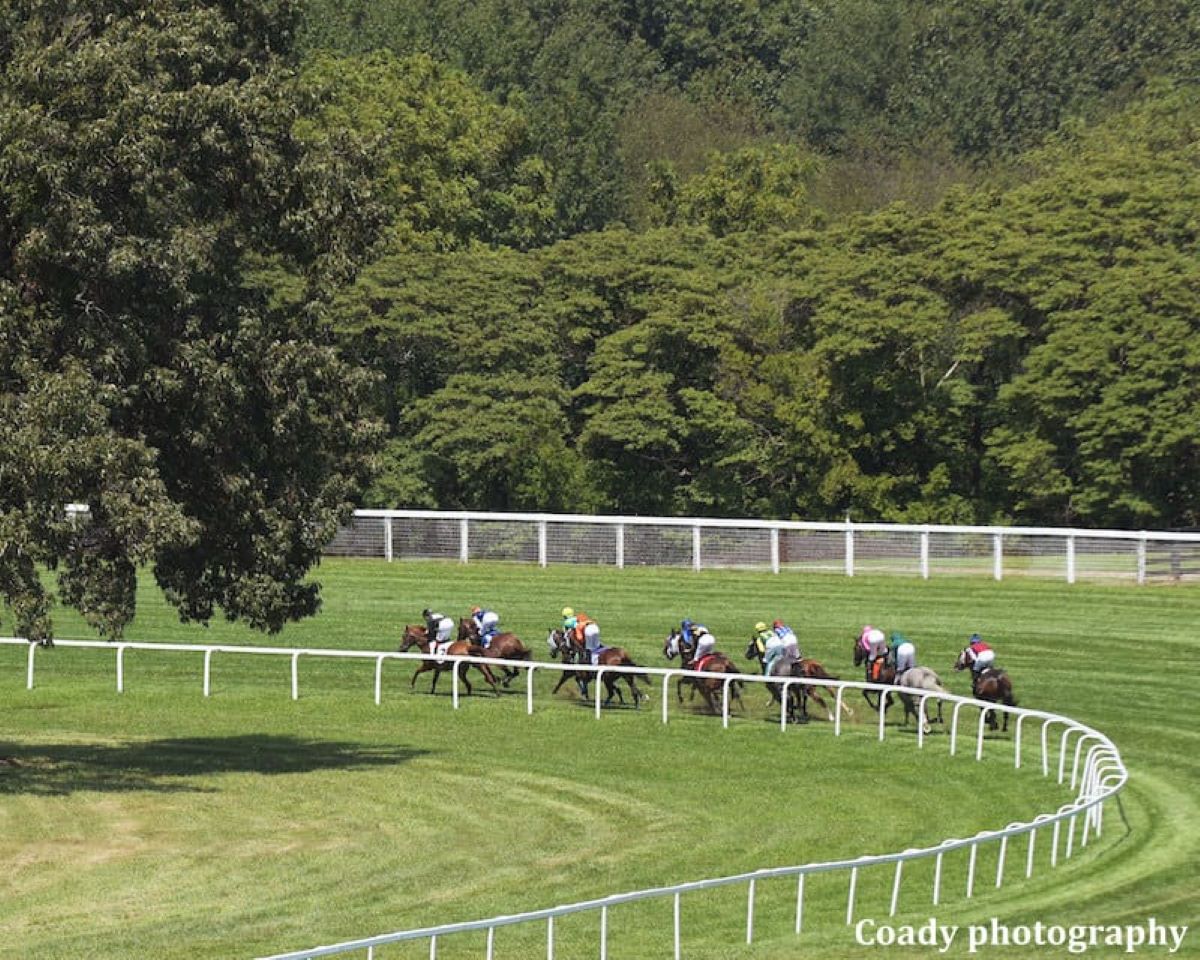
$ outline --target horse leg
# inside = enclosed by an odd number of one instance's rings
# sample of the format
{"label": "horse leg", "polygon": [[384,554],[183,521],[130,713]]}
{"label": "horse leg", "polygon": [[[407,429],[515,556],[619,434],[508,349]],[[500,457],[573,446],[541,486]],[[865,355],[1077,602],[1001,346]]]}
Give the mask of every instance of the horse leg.
{"label": "horse leg", "polygon": [[[827,714],[830,721],[835,719],[833,712],[829,707],[816,689],[800,684],[802,695],[805,701],[811,697]],[[807,710],[805,704],[805,715],[807,718]]]}
{"label": "horse leg", "polygon": [[677,698],[679,703],[683,704],[682,690],[685,680],[686,679],[681,677],[677,682]]}
{"label": "horse leg", "polygon": [[552,691],[552,696],[558,692],[559,690],[567,680],[571,679],[573,675],[571,671],[563,671],[560,675],[559,679]]}

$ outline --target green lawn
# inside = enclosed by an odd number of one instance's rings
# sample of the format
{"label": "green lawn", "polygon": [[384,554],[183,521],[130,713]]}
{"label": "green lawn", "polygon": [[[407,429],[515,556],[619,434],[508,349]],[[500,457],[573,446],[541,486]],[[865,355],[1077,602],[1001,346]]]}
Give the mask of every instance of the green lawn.
{"label": "green lawn", "polygon": [[[408,692],[411,665],[387,664],[382,706],[373,704],[373,663],[301,660],[300,700],[290,700],[288,660],[217,655],[211,699],[201,697],[201,656],[129,651],[124,695],[115,694],[113,653],[64,649],[39,652],[35,691],[24,690],[24,649],[0,647],[1,752],[19,763],[0,767],[0,856],[8,866],[0,897],[0,957],[244,957],[427,924],[476,918],[756,868],[900,849],[1029,817],[1064,801],[1063,789],[1039,776],[1035,736],[1026,737],[1026,769],[1012,771],[1011,734],[990,736],[983,763],[974,762],[971,737],[951,759],[939,732],[918,752],[912,732],[893,727],[881,746],[865,709],[838,740],[827,722],[780,732],[762,690],[750,690],[747,714],[722,731],[719,720],[680,710],[661,726],[657,685],[647,709],[608,710],[599,722],[565,688],[552,701],[549,676],[539,679],[536,713],[526,717],[524,696],[475,697],[453,712],[445,679],[437,697]],[[1200,615],[1200,589],[947,579],[928,580],[670,570],[328,561],[317,572],[325,587],[325,612],[267,642],[279,645],[389,650],[425,604],[463,613],[472,602],[491,605],[545,658],[544,636],[563,604],[586,610],[641,662],[659,667],[665,629],[686,615],[703,617],[725,648],[740,654],[753,621],[781,616],[797,626],[805,652],[847,677],[852,636],[865,621],[903,630],[958,693],[970,685],[948,669],[968,633],[979,631],[995,644],[1023,705],[1065,713],[1110,734],[1132,772],[1121,811],[1110,805],[1103,840],[1052,871],[1042,842],[1033,881],[1023,881],[1024,841],[1013,844],[1004,889],[994,891],[995,851],[981,853],[975,899],[964,901],[966,856],[946,858],[943,905],[930,905],[931,862],[905,871],[901,919],[965,924],[998,916],[1012,923],[1197,923],[1194,876],[1199,844],[1194,682],[1185,651]],[[754,946],[744,946],[745,888],[691,895],[683,901],[684,956],[766,958],[924,955],[921,951],[859,948],[844,920],[847,877],[812,877],[806,888],[804,934],[793,936],[794,882],[761,885]],[[670,901],[614,909],[609,923],[612,958],[670,956]],[[261,644],[264,638],[228,624],[184,628],[148,586],[130,639]],[[596,917],[562,920],[555,933],[559,957],[595,956]],[[860,876],[857,915],[886,920],[891,869]],[[544,927],[500,931],[496,957],[544,956]],[[481,935],[439,942],[438,957],[483,956]],[[377,958],[426,957],[427,945],[379,949]],[[62,616],[59,636],[88,636],[81,624]],[[1200,954],[1194,931],[1176,956]]]}

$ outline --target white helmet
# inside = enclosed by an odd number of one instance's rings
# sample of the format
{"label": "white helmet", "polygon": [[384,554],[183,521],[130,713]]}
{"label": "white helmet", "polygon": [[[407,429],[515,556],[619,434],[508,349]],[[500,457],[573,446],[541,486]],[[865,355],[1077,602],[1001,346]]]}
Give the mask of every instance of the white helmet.
{"label": "white helmet", "polygon": [[876,628],[872,628],[867,635],[868,642],[873,645],[885,642],[885,635],[882,630]]}

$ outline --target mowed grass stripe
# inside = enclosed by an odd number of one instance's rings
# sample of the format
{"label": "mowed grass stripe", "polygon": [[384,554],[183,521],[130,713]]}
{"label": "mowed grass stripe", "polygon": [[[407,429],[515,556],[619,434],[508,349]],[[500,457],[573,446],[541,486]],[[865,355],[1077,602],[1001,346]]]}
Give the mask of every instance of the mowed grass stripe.
{"label": "mowed grass stripe", "polygon": [[[764,866],[889,850],[998,825],[1059,804],[1063,794],[1036,775],[1037,739],[1026,731],[1026,771],[1011,771],[1011,738],[990,737],[986,760],[946,759],[944,735],[918,754],[910,729],[877,746],[867,711],[839,742],[826,722],[779,735],[763,691],[749,692],[750,715],[723,732],[713,719],[679,712],[662,728],[656,684],[650,709],[608,711],[599,724],[566,691],[550,702],[551,676],[540,677],[535,716],[524,716],[524,695],[473,698],[454,713],[445,676],[436,697],[408,694],[409,665],[387,665],[382,707],[373,705],[373,665],[301,659],[301,701],[289,700],[289,662],[219,654],[214,660],[214,698],[200,697],[201,656],[128,652],[125,696],[114,694],[112,652],[39,652],[37,690],[24,692],[24,650],[0,649],[0,685],[7,744],[24,766],[0,772],[10,895],[0,905],[0,953],[7,956],[240,956],[428,923],[471,918]],[[1009,882],[999,894],[961,901],[965,858],[946,862],[950,922],[1014,911],[1018,916],[1150,915],[1180,923],[1196,912],[1182,878],[1195,855],[1196,819],[1184,806],[1196,783],[1188,682],[1179,667],[1200,600],[1195,588],[1143,589],[1053,584],[584,568],[327,561],[317,573],[325,585],[325,611],[270,641],[281,645],[393,649],[401,625],[429,604],[459,615],[474,601],[494,605],[544,658],[544,634],[566,603],[600,618],[607,641],[627,646],[641,662],[660,666],[662,634],[684,615],[701,616],[735,656],[755,619],[783,616],[798,627],[804,649],[847,677],[851,635],[867,620],[902,630],[917,641],[922,660],[944,673],[969,631],[994,639],[1023,704],[1063,712],[1098,727],[1116,738],[1135,777],[1124,803],[1135,831],[1126,837],[1115,808],[1109,810],[1104,841],[1050,875],[1046,835],[1033,882],[1010,882],[1024,871],[1024,847],[1010,849]],[[744,890],[685,898],[687,956],[794,956],[790,884],[763,884],[759,944],[744,947]],[[806,956],[849,956],[857,949],[844,922],[845,875],[810,879],[803,943]],[[264,638],[234,626],[184,627],[145,583],[135,639],[258,644]],[[670,941],[670,902],[614,910],[610,956],[642,956]],[[594,956],[595,919],[577,919],[559,929],[560,956]],[[927,917],[930,867],[910,867],[901,904],[905,915]],[[860,876],[861,914],[886,914],[891,871]],[[540,930],[501,932],[498,956],[526,956],[545,947]],[[1101,674],[1093,686],[1076,656],[1085,638]],[[439,944],[439,956],[480,955],[480,942]],[[86,636],[82,626],[63,616],[60,634]],[[995,880],[980,855],[980,893]],[[965,693],[966,678],[947,676],[952,688]]]}

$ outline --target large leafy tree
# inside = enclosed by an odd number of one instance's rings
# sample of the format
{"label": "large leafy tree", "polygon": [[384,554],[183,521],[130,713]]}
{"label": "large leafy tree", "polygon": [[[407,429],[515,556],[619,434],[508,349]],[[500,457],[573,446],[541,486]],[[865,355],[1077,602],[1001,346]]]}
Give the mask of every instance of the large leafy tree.
{"label": "large leafy tree", "polygon": [[[51,598],[41,571],[57,570],[60,596],[108,636],[119,636],[134,614],[135,570],[147,563],[183,618],[207,621],[217,611],[271,631],[318,608],[318,587],[304,578],[364,479],[377,429],[359,413],[366,378],[341,360],[321,327],[321,304],[361,259],[379,223],[360,152],[333,136],[318,144],[296,136],[293,74],[287,60],[299,18],[294,0],[177,0],[54,2],[14,0],[0,11],[0,527],[0,592],[30,639],[51,634]],[[284,313],[247,280],[267,256],[287,266],[303,283]],[[71,501],[88,505],[87,519],[76,523],[63,510]]]}

